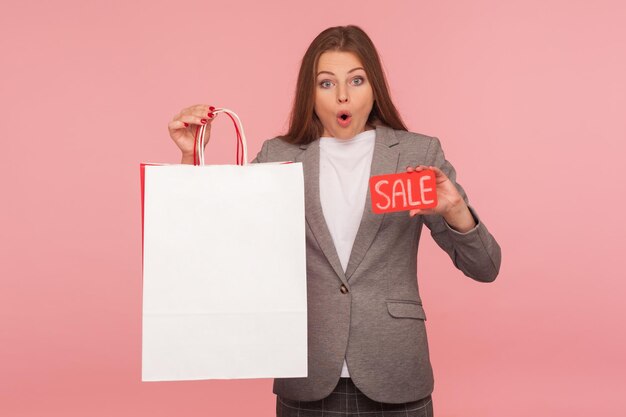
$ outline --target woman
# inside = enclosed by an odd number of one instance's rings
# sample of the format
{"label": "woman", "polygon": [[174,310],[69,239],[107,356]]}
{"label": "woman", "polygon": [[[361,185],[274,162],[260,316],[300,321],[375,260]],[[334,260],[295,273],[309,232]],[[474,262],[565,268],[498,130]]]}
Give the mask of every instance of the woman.
{"label": "woman", "polygon": [[[447,252],[459,270],[476,281],[489,282],[497,277],[501,258],[500,247],[471,206],[462,187],[455,182],[456,172],[445,158],[439,139],[407,131],[391,100],[379,57],[371,40],[358,26],[331,27],[318,35],[309,47],[302,61],[289,129],[286,134],[264,142],[261,150],[253,162],[294,161],[303,163],[305,182],[308,318],[308,378],[275,378],[273,390],[277,395],[277,416],[349,415],[362,413],[371,416],[432,416],[433,375],[429,357],[425,325],[426,318],[417,286],[417,252],[422,224],[426,224],[438,245]],[[372,213],[368,185],[369,176],[418,170],[432,168],[436,174],[438,205],[434,209],[380,214]],[[169,124],[170,135],[182,152],[182,163],[193,163],[193,125],[206,124],[208,134],[214,107],[197,105],[182,110]]]}

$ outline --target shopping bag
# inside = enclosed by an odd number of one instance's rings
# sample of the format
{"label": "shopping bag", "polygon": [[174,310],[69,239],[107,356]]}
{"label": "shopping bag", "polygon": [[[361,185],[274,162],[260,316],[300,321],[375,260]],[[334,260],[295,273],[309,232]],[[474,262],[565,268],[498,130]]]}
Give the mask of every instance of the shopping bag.
{"label": "shopping bag", "polygon": [[294,377],[307,377],[307,312],[304,191],[302,163],[270,163],[248,164],[245,137],[238,116],[228,109],[216,109],[214,113],[225,112],[233,120],[243,152],[236,165],[204,165],[203,144],[204,128],[197,135],[195,165],[141,164],[142,191],[143,263],[142,349],[142,381]]}

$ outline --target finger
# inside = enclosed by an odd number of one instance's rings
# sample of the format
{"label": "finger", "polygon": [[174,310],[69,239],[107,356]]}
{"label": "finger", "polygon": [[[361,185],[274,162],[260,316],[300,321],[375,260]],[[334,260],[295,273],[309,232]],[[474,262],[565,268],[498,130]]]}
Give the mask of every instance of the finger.
{"label": "finger", "polygon": [[189,123],[184,122],[180,120],[176,120],[174,121],[170,121],[168,124],[168,129],[171,131],[180,129],[184,129],[188,127],[189,125]]}
{"label": "finger", "polygon": [[411,166],[407,166],[406,170],[408,171],[406,172],[413,172],[414,170],[415,169]]}
{"label": "finger", "polygon": [[202,112],[207,113],[210,111],[215,110],[215,106],[206,104],[198,104],[191,106],[184,109],[181,113],[192,113],[198,111]]}
{"label": "finger", "polygon": [[425,216],[430,215],[437,214],[437,213],[434,208],[429,208],[425,209],[412,209],[411,208],[410,213],[415,213],[412,215],[420,215]]}
{"label": "finger", "polygon": [[197,117],[210,117],[210,116],[216,108],[215,106],[202,104],[200,105],[195,105],[182,110],[179,116],[188,115],[193,115]]}
{"label": "finger", "polygon": [[435,166],[432,166],[428,168],[432,170],[433,170],[437,176],[447,177],[445,173],[439,168]]}
{"label": "finger", "polygon": [[[213,119],[218,115],[217,113],[213,113],[213,111],[208,109],[209,108],[199,108],[189,114],[191,115],[202,118],[206,118]],[[211,106],[210,109],[215,109],[215,107]]]}
{"label": "finger", "polygon": [[189,125],[197,125],[210,124],[210,122],[215,118],[211,118],[205,115],[204,116],[200,115],[182,115],[175,121],[180,121],[188,124]]}
{"label": "finger", "polygon": [[410,217],[413,217],[417,215],[421,214],[421,210],[417,209],[413,209],[409,211],[409,212]]}

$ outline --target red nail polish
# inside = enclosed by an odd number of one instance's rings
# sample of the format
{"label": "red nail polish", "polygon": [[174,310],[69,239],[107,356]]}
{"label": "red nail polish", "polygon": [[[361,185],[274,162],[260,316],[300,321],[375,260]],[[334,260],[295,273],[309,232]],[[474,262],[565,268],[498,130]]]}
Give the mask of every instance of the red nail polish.
{"label": "red nail polish", "polygon": [[187,127],[189,126],[188,123],[184,122],[184,126]]}
{"label": "red nail polish", "polygon": [[209,113],[208,115],[211,119],[212,118],[215,116],[213,113]]}
{"label": "red nail polish", "polygon": [[210,106],[209,109],[210,111],[214,111],[215,109],[215,107],[214,106]]}
{"label": "red nail polish", "polygon": [[201,123],[204,124],[208,123],[207,122],[207,120],[205,119],[201,119]]}

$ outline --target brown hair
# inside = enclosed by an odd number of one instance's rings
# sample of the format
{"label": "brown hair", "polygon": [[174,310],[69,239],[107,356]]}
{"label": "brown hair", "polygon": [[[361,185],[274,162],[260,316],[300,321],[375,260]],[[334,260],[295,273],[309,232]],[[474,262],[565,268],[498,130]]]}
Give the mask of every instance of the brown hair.
{"label": "brown hair", "polygon": [[375,126],[381,124],[397,130],[408,130],[402,120],[390,97],[388,84],[384,74],[379,56],[373,43],[366,33],[358,26],[350,25],[344,26],[330,27],[319,34],[309,46],[302,60],[297,81],[296,92],[291,113],[288,132],[280,138],[287,142],[294,144],[308,144],[318,139],[323,133],[323,125],[314,111],[316,74],[320,56],[327,51],[334,51],[351,52],[357,55],[362,63],[373,90],[374,104],[367,121],[368,124]]}

